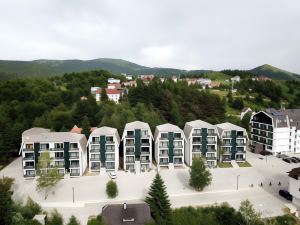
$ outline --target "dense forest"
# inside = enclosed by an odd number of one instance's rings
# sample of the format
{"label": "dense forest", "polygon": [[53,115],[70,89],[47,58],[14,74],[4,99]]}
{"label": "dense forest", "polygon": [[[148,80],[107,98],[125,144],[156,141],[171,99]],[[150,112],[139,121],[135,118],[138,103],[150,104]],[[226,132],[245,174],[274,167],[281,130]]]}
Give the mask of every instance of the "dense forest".
{"label": "dense forest", "polygon": [[[98,86],[103,87],[107,85],[107,78],[114,77],[124,80],[123,76],[114,76],[106,71],[92,71],[90,72],[74,73],[66,74],[60,77],[42,78],[27,78],[4,81],[0,81],[0,153],[1,161],[7,160],[11,157],[17,155],[21,140],[21,135],[23,131],[34,126],[49,128],[55,131],[69,131],[75,124],[79,126],[107,126],[116,127],[121,134],[126,123],[136,120],[147,121],[154,132],[155,126],[166,122],[170,122],[178,125],[183,128],[185,122],[196,119],[203,119],[212,123],[216,123],[225,121],[225,104],[218,95],[212,94],[206,91],[199,90],[199,86],[188,86],[186,82],[178,82],[176,83],[171,80],[167,80],[163,83],[157,78],[150,82],[148,86],[144,85],[139,79],[136,87],[129,88],[128,95],[123,97],[119,105],[109,101],[104,101],[98,104],[90,93],[91,86]],[[81,100],[82,95],[88,98],[85,100]]]}

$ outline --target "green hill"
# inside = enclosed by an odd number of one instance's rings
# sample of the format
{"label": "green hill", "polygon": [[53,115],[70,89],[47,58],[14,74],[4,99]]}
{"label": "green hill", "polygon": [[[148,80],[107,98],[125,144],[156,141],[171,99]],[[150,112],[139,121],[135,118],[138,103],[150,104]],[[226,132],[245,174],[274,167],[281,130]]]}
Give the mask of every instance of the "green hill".
{"label": "green hill", "polygon": [[296,74],[283,70],[267,64],[264,64],[264,65],[257,67],[249,71],[255,74],[264,76],[277,80],[296,80],[294,79],[300,80],[300,76]]}

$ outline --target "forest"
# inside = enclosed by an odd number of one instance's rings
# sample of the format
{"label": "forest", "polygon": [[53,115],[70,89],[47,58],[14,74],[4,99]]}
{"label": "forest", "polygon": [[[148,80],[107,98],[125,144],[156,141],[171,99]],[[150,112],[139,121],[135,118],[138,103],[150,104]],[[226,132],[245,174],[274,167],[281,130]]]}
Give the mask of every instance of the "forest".
{"label": "forest", "polygon": [[[25,130],[35,126],[49,128],[55,131],[69,131],[75,124],[80,127],[85,126],[107,126],[116,127],[121,135],[124,127],[126,123],[136,120],[140,120],[148,122],[153,132],[156,126],[166,122],[170,122],[179,125],[182,129],[186,121],[198,119],[202,119],[212,123],[216,123],[225,121],[225,104],[219,96],[205,91],[200,91],[198,86],[188,86],[186,82],[179,82],[175,83],[171,80],[166,80],[163,84],[157,77],[147,86],[140,80],[137,81],[137,87],[130,88],[119,104],[108,101],[96,102],[94,97],[90,93],[90,87],[95,86],[106,87],[108,77],[115,77],[124,81],[124,77],[113,75],[106,71],[92,71],[90,72],[74,73],[66,74],[60,77],[42,78],[21,78],[0,82],[0,161],[6,161],[13,157],[17,156],[20,147],[21,139],[21,134]],[[81,100],[82,95],[86,97],[86,100]]]}

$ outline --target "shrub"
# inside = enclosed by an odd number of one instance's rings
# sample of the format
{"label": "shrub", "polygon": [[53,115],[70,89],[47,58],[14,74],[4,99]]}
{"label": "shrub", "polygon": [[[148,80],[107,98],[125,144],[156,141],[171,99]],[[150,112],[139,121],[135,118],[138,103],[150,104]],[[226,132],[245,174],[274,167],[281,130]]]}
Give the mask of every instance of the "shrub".
{"label": "shrub", "polygon": [[105,225],[105,224],[101,216],[99,215],[95,218],[89,219],[88,223],[86,224],[89,225]]}
{"label": "shrub", "polygon": [[106,192],[109,198],[115,198],[117,196],[118,192],[118,190],[116,182],[115,182],[111,180],[111,181],[108,182],[106,186]]}
{"label": "shrub", "polygon": [[51,215],[47,218],[46,225],[63,225],[63,219],[61,214],[55,209],[55,210],[51,212]]}
{"label": "shrub", "polygon": [[24,207],[21,208],[21,212],[23,217],[26,219],[32,219],[36,214],[40,214],[42,212],[41,207],[40,205],[35,202],[29,197],[28,197],[27,201]]}
{"label": "shrub", "polygon": [[80,223],[74,215],[73,214],[70,218],[68,223],[66,224],[69,225],[80,225]]}

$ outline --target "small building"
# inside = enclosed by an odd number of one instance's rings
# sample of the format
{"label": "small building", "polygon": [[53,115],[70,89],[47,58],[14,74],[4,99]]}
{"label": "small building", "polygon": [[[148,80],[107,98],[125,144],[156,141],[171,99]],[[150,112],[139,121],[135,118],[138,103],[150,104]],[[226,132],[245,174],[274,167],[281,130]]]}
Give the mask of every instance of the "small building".
{"label": "small building", "polygon": [[126,80],[130,80],[129,81],[133,80],[133,76],[131,75],[126,75]]}
{"label": "small building", "polygon": [[169,123],[157,126],[155,132],[154,136],[155,146],[155,159],[157,163],[157,166],[162,167],[175,168],[173,167],[183,166],[184,162],[184,153],[185,139],[183,131],[177,126]]}
{"label": "small building", "polygon": [[179,81],[178,80],[177,76],[172,76],[172,78],[171,79],[175,82]]}
{"label": "small building", "polygon": [[213,88],[217,88],[221,86],[221,82],[217,81],[212,81],[210,87]]}
{"label": "small building", "polygon": [[204,78],[199,78],[197,81],[200,85],[205,86],[209,86],[210,87],[212,81],[210,80],[212,79]]}
{"label": "small building", "polygon": [[19,153],[22,155],[22,160],[23,174],[25,178],[31,177],[35,177],[36,173],[36,167],[38,160],[39,155],[43,152],[49,152],[50,156],[52,158],[51,167],[58,167],[59,173],[64,174],[70,173],[70,177],[77,177],[82,176],[87,166],[87,154],[86,147],[87,141],[85,135],[81,134],[74,133],[68,132],[52,132],[48,129],[40,128],[35,127],[25,131],[22,134],[22,141],[20,151]]}
{"label": "small building", "polygon": [[108,83],[111,84],[116,83],[120,83],[120,79],[112,78],[108,78]]}
{"label": "small building", "polygon": [[240,119],[242,120],[244,116],[248,113],[253,113],[252,109],[249,107],[244,107],[241,112]]}
{"label": "small building", "polygon": [[248,138],[247,131],[243,128],[228,122],[224,123],[215,125],[218,129],[218,131],[220,138],[221,143],[220,145],[222,153],[221,157],[221,161],[224,162],[231,162],[231,160],[235,160],[237,162],[245,162],[246,158],[246,150]]}
{"label": "small building", "polygon": [[143,122],[139,121],[135,121],[126,124],[123,133],[122,137],[123,145],[123,170],[138,173],[147,171],[152,169],[152,144],[153,136],[150,128],[148,123]]}
{"label": "small building", "polygon": [[232,82],[240,82],[240,76],[235,76],[230,79]]}
{"label": "small building", "polygon": [[102,217],[105,223],[111,225],[143,225],[147,223],[152,221],[151,213],[150,212],[150,208],[146,203],[134,204],[129,204],[123,203],[125,204],[113,204],[107,205],[102,208]]}
{"label": "small building", "polygon": [[[106,88],[105,90],[109,100],[116,102],[114,103],[119,103],[119,102],[121,95],[121,91],[116,89],[110,89]],[[102,90],[100,87],[100,89],[96,91],[96,96],[95,94],[96,100],[97,101],[101,101],[101,94]]]}
{"label": "small building", "polygon": [[89,137],[88,141],[89,157],[89,170],[95,172],[100,172],[101,168],[105,171],[117,171],[119,166],[119,152],[120,138],[118,132],[116,128],[106,127],[100,127],[102,128],[97,128],[93,130]]}
{"label": "small building", "polygon": [[151,74],[149,75],[139,75],[138,77],[143,80],[145,80],[152,81],[150,80],[154,79],[155,75]]}

